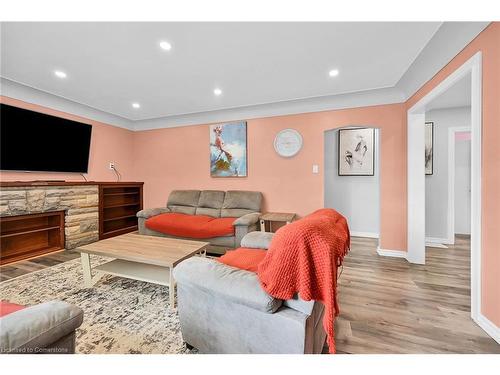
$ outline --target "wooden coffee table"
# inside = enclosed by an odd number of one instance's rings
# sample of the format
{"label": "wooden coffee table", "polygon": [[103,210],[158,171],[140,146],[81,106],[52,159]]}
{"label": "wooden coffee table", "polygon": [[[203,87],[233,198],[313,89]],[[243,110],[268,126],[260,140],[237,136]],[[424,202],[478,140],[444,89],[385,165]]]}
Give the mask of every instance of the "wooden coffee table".
{"label": "wooden coffee table", "polygon": [[[170,306],[174,307],[175,282],[173,278],[173,268],[182,261],[197,254],[204,254],[209,243],[203,242],[143,235],[135,233],[128,233],[79,247],[75,250],[81,253],[84,283],[86,287],[92,287],[103,275],[108,274],[168,286],[169,288]],[[95,267],[91,267],[90,254],[114,258],[114,260]],[[94,277],[92,271],[96,271]]]}

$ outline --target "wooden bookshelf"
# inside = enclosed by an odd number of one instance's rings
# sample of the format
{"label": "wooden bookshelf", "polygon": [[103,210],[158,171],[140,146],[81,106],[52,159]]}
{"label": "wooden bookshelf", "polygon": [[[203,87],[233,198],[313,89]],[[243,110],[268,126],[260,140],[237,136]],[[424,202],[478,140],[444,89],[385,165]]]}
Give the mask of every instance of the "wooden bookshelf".
{"label": "wooden bookshelf", "polygon": [[103,239],[112,237],[137,230],[138,224],[136,213],[143,209],[143,183],[116,183],[111,185],[99,185],[99,238]]}
{"label": "wooden bookshelf", "polygon": [[1,217],[0,239],[1,245],[0,260],[0,264],[5,264],[63,249],[65,239],[64,234],[64,211],[53,211],[44,213],[6,217]]}

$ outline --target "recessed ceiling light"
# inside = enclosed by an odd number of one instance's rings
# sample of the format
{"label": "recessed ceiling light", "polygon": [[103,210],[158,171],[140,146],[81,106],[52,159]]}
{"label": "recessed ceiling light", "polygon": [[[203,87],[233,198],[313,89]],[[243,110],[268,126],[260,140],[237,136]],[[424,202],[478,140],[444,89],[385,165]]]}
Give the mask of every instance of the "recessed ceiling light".
{"label": "recessed ceiling light", "polygon": [[162,49],[167,51],[171,50],[172,46],[169,42],[165,41],[161,41],[160,44],[159,44]]}
{"label": "recessed ceiling light", "polygon": [[222,90],[219,88],[215,88],[213,91],[214,95],[219,96],[222,94]]}
{"label": "recessed ceiling light", "polygon": [[57,71],[54,71],[54,74],[59,78],[66,78],[67,76],[68,75],[64,72],[59,70],[55,70]]}
{"label": "recessed ceiling light", "polygon": [[136,103],[132,103],[132,107],[136,109],[139,109],[141,107],[140,104],[135,102]]}
{"label": "recessed ceiling light", "polygon": [[339,70],[337,69],[333,69],[329,71],[329,76],[331,77],[335,77],[339,75]]}

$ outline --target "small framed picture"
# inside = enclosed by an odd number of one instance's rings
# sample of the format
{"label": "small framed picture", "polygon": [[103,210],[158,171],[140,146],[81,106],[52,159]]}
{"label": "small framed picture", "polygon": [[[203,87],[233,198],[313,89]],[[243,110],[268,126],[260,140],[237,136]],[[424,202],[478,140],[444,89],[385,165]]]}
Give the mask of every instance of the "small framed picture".
{"label": "small framed picture", "polygon": [[338,140],[338,176],[374,176],[375,139],[373,128],[356,128],[352,129],[339,129]]}
{"label": "small framed picture", "polygon": [[434,122],[426,122],[425,125],[425,175],[433,175],[433,130]]}

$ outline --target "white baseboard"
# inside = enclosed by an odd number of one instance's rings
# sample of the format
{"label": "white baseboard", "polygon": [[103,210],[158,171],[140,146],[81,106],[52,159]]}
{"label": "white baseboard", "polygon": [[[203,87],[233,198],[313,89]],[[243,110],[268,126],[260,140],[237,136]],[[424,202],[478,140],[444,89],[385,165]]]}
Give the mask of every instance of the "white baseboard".
{"label": "white baseboard", "polygon": [[380,256],[395,257],[407,259],[407,253],[406,251],[398,250],[392,250],[382,249],[379,247],[377,247],[377,252]]}
{"label": "white baseboard", "polygon": [[425,242],[430,243],[436,243],[440,244],[453,245],[454,243],[454,239],[443,238],[431,237],[426,237],[425,240]]}
{"label": "white baseboard", "polygon": [[427,242],[425,244],[426,247],[438,248],[442,248],[446,249],[449,247],[441,243]]}
{"label": "white baseboard", "polygon": [[379,234],[378,233],[368,232],[350,231],[350,235],[353,237],[358,237],[375,238],[379,238]]}
{"label": "white baseboard", "polygon": [[476,322],[482,329],[498,343],[500,344],[500,328],[498,327],[492,322],[479,312]]}

